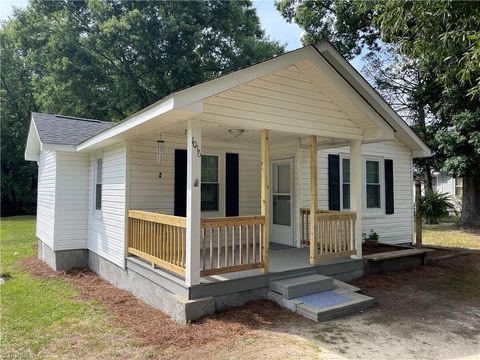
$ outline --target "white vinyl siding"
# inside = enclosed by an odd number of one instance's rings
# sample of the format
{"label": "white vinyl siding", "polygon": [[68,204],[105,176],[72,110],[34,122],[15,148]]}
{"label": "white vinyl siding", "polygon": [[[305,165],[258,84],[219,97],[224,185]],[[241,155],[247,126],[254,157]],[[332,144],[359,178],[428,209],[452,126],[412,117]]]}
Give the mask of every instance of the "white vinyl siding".
{"label": "white vinyl siding", "polygon": [[84,249],[87,247],[88,209],[89,185],[89,154],[73,153],[57,152],[57,183],[56,192],[57,196],[56,207],[56,238],[54,250]]}
{"label": "white vinyl siding", "polygon": [[[362,145],[364,160],[370,157],[380,157],[393,160],[394,184],[394,214],[385,215],[384,211],[375,215],[364,213],[363,220],[362,232],[367,232],[372,229],[379,233],[381,242],[395,244],[412,242],[413,232],[412,225],[413,221],[412,166],[412,159],[410,150],[398,140],[386,142]],[[349,147],[318,150],[318,201],[320,209],[328,209],[328,154],[339,154],[349,156]],[[309,207],[310,195],[310,180],[309,149],[301,149],[302,169],[302,182],[299,207]]]}
{"label": "white vinyl siding", "polygon": [[95,172],[95,163],[96,155],[90,154],[89,198],[88,243],[88,249],[110,261],[124,268],[126,251],[125,246],[126,241],[125,237],[126,199],[127,167],[127,148],[125,143],[121,143],[102,150],[103,158],[102,187],[102,207],[101,216],[96,216],[94,208],[96,179],[94,178]]}
{"label": "white vinyl siding", "polygon": [[[156,211],[172,215],[174,211],[174,175],[175,149],[186,149],[186,138],[172,135],[164,134],[165,146],[165,154],[161,165],[156,164],[156,140],[139,140],[131,142],[130,151],[130,209],[136,209],[148,211]],[[216,154],[224,159],[226,152],[239,154],[239,215],[260,215],[260,144],[256,144],[236,142],[224,142],[203,138],[202,143],[202,153],[207,154]],[[212,215],[208,213],[202,213],[205,218]],[[220,194],[220,201],[224,201],[224,195]],[[214,212],[215,216],[223,216],[225,215]],[[224,187],[220,185],[220,192],[224,191]],[[225,208],[220,203],[220,209]],[[161,170],[162,177],[158,178]],[[219,174],[220,179],[224,177]]]}
{"label": "white vinyl siding", "polygon": [[56,171],[56,153],[51,151],[41,151],[38,166],[38,191],[37,206],[36,229],[36,236],[51,248],[53,249],[54,245],[55,231],[55,215]]}

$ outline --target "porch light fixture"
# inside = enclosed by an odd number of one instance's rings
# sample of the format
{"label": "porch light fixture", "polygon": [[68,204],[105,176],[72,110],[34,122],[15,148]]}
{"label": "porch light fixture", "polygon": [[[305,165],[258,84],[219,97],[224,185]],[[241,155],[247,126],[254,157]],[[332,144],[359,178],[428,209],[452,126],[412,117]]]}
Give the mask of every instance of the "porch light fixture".
{"label": "porch light fixture", "polygon": [[234,137],[235,138],[237,138],[241,136],[245,131],[244,129],[229,129],[228,131],[230,135]]}

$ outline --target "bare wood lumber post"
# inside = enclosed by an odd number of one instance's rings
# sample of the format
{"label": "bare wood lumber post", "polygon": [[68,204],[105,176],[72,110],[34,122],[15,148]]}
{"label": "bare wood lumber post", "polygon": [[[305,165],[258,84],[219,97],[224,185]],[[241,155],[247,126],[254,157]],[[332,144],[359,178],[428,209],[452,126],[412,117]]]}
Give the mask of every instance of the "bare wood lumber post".
{"label": "bare wood lumber post", "polygon": [[269,247],[270,215],[270,167],[269,144],[269,130],[263,129],[261,132],[261,215],[264,216],[263,237],[262,252],[263,268],[264,272],[268,272],[269,264]]}
{"label": "bare wood lumber post", "polygon": [[310,190],[311,194],[310,199],[310,232],[309,236],[310,244],[310,264],[315,266],[318,262],[318,245],[317,230],[318,224],[317,220],[318,216],[317,175],[317,136],[310,136],[309,140],[310,146]]}
{"label": "bare wood lumber post", "polygon": [[421,206],[421,185],[420,178],[418,175],[415,179],[415,216],[416,238],[416,247],[421,248],[422,246],[422,216],[420,208]]}

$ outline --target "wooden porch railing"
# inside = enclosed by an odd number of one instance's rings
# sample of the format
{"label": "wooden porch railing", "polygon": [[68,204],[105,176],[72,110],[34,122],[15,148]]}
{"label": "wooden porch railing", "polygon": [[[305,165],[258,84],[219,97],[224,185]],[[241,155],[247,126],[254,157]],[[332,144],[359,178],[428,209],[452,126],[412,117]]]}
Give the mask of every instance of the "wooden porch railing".
{"label": "wooden porch railing", "polygon": [[264,244],[264,233],[265,216],[237,216],[239,217],[216,218],[201,219],[201,276],[207,276],[211,275],[245,270],[263,267],[262,251]]}
{"label": "wooden porch railing", "polygon": [[182,217],[149,212],[136,210],[129,210],[129,223],[128,252],[139,257],[151,262],[153,266],[157,265],[182,276],[185,276],[186,230],[186,218]]}
{"label": "wooden porch railing", "polygon": [[[356,212],[351,212],[322,210],[318,210],[318,230],[317,234],[318,244],[318,253],[320,257],[335,256],[344,256],[356,254],[355,235]],[[310,209],[306,208],[300,208],[301,220],[301,239],[303,244],[310,244],[309,238],[310,220]]]}
{"label": "wooden porch railing", "polygon": [[[206,276],[245,270],[263,267],[262,250],[264,246],[264,232],[265,216],[241,216],[237,217],[201,219],[201,276]],[[129,210],[129,220],[128,253],[137,256],[151,262],[153,266],[158,266],[185,277],[186,241],[186,217],[181,217],[137,210]]]}

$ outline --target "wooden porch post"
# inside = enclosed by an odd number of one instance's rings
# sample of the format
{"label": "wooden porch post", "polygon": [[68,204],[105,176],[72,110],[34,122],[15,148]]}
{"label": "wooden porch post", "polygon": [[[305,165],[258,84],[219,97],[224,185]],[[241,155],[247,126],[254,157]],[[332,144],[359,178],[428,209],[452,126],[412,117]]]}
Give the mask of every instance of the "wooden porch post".
{"label": "wooden porch post", "polygon": [[201,123],[200,119],[189,119],[187,122],[187,194],[186,217],[186,253],[185,276],[185,282],[187,286],[195,285],[200,283],[200,225],[201,203],[200,180],[201,182]]}
{"label": "wooden porch post", "polygon": [[270,167],[269,144],[269,130],[263,129],[261,132],[261,215],[264,216],[265,222],[263,228],[263,239],[264,239],[262,251],[262,257],[264,265],[263,271],[268,273],[269,263],[269,245],[270,237],[269,239],[270,229]]}
{"label": "wooden porch post", "polygon": [[350,179],[351,197],[350,201],[351,205],[351,211],[356,212],[356,217],[354,233],[354,239],[357,253],[353,256],[361,260],[362,256],[362,212],[363,208],[362,201],[363,194],[362,183],[362,151],[361,140],[350,140]]}
{"label": "wooden porch post", "polygon": [[315,266],[318,262],[318,240],[317,235],[318,231],[317,229],[318,225],[317,221],[318,215],[318,207],[317,184],[317,136],[310,136],[309,140],[310,146],[310,190],[311,194],[310,201],[310,232],[309,236],[310,246],[310,264]]}

